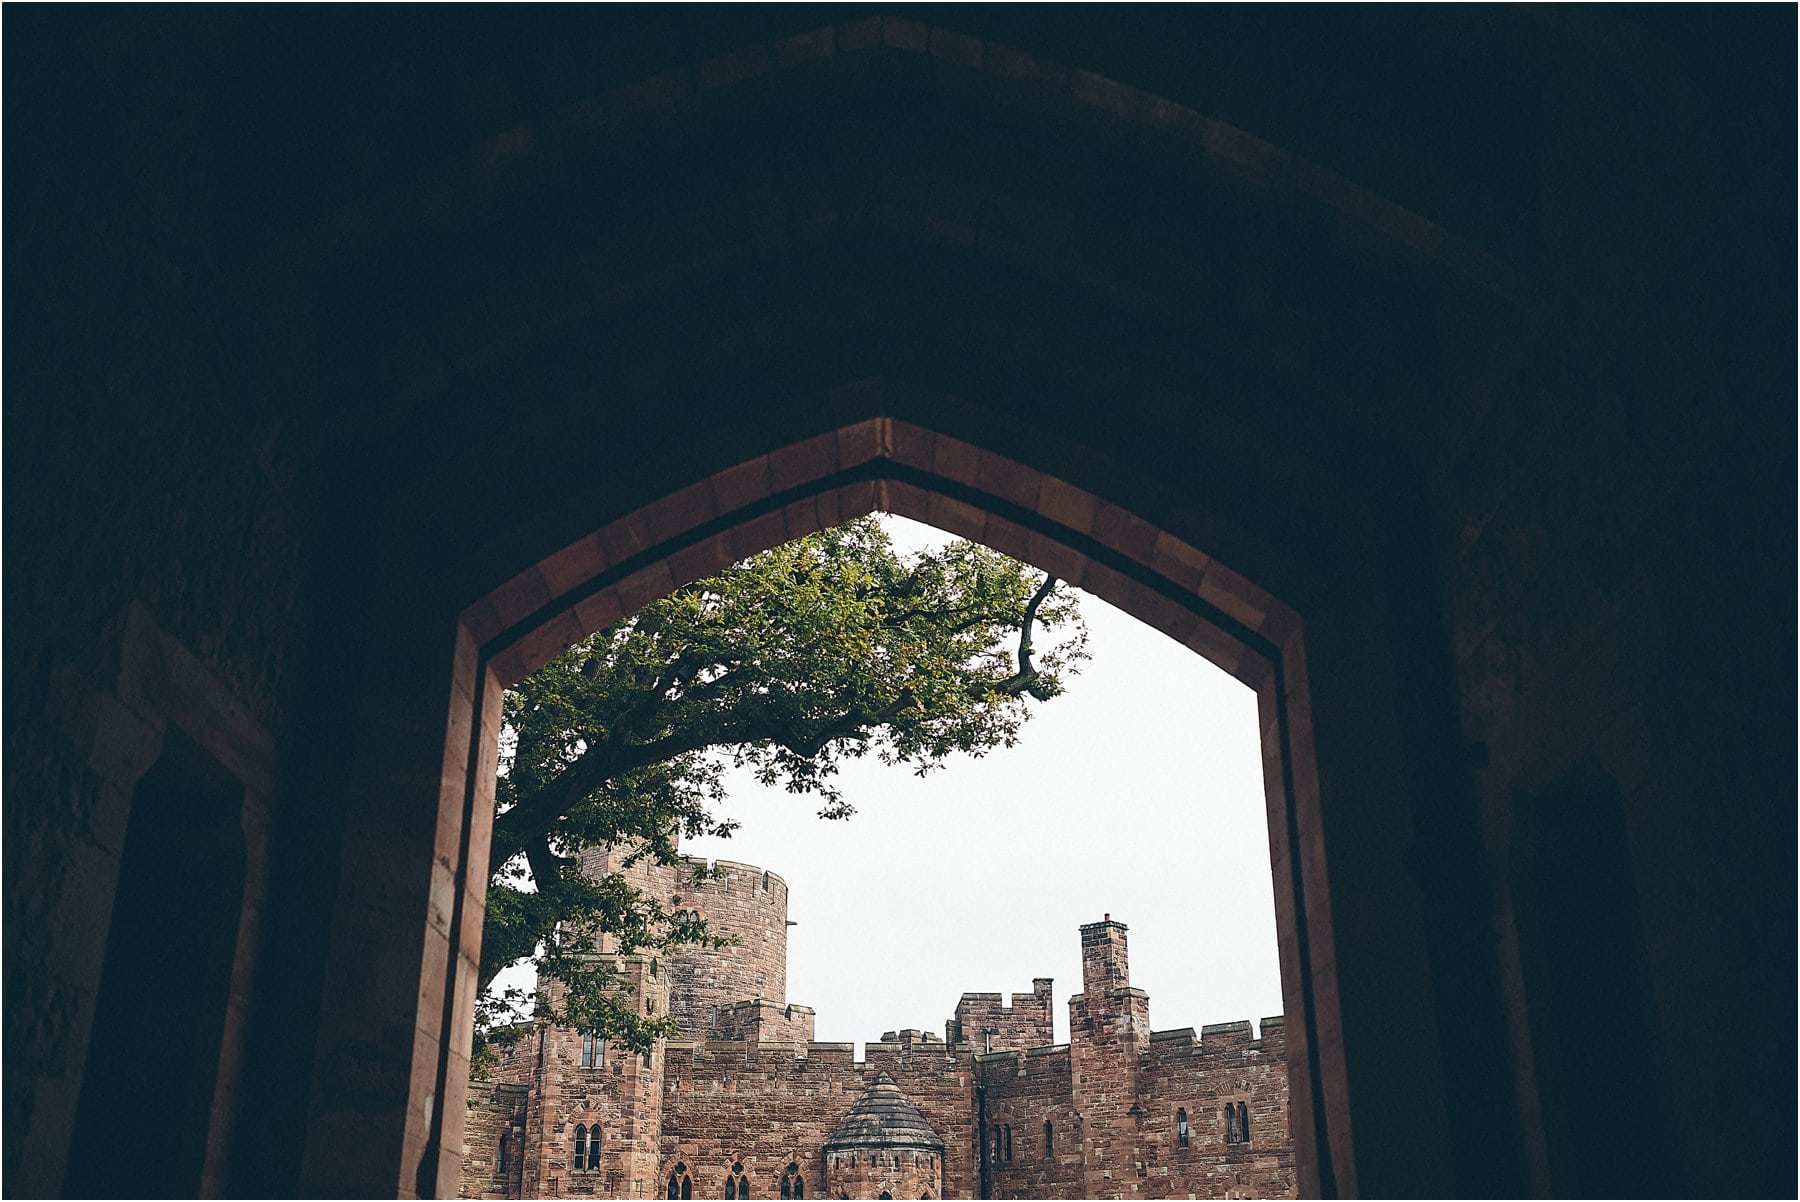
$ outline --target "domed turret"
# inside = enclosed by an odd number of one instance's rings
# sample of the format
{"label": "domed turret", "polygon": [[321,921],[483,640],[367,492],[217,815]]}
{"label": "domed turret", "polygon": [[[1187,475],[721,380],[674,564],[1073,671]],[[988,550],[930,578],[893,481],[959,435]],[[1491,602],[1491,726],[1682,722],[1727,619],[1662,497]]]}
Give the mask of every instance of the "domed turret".
{"label": "domed turret", "polygon": [[886,1072],[879,1075],[831,1133],[822,1148],[831,1192],[847,1198],[893,1198],[941,1197],[943,1141]]}

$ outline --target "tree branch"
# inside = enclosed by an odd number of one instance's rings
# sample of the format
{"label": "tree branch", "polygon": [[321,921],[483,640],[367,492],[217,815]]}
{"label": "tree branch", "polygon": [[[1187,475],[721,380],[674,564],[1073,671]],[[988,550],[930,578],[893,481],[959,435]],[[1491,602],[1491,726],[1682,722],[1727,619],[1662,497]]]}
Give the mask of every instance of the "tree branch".
{"label": "tree branch", "polygon": [[723,730],[682,732],[649,742],[618,747],[609,744],[593,747],[536,792],[523,798],[495,819],[490,857],[490,874],[527,847],[530,841],[548,832],[559,818],[614,777],[711,746],[742,741],[737,729],[728,725]]}
{"label": "tree branch", "polygon": [[1054,576],[1047,573],[1045,579],[1028,603],[1020,629],[1020,637],[1018,653],[1019,672],[999,685],[995,691],[1016,697],[1028,690],[1039,679],[1040,674],[1032,662],[1032,629],[1041,606],[1058,582]]}
{"label": "tree branch", "polygon": [[[490,858],[490,873],[548,832],[564,814],[615,777],[692,752],[767,740],[778,744],[799,757],[810,759],[835,739],[857,737],[860,732],[887,722],[918,703],[914,694],[904,687],[894,702],[877,709],[848,704],[843,716],[806,735],[790,725],[742,719],[717,726],[683,730],[645,743],[616,745],[610,742],[591,748],[546,784],[495,819]],[[1048,573],[1025,607],[1018,649],[1019,672],[990,690],[1015,698],[1028,690],[1041,676],[1032,661],[1032,631],[1041,607],[1059,581]],[[735,669],[697,688],[684,699],[690,702],[719,691],[717,687],[733,676]],[[670,664],[658,678],[666,682]]]}

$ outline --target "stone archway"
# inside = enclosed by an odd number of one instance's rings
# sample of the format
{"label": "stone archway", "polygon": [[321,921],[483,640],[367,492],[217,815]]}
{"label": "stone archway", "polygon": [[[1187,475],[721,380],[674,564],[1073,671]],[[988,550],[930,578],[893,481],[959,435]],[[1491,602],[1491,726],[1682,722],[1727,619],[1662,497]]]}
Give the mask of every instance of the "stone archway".
{"label": "stone archway", "polygon": [[420,990],[438,999],[420,1018],[442,1016],[444,1039],[418,1038],[435,1071],[415,1063],[412,1090],[444,1099],[443,1107],[413,1099],[406,1144],[427,1160],[426,1148],[460,1148],[466,1033],[470,1022],[493,795],[499,699],[504,687],[538,667],[574,640],[626,616],[659,595],[781,542],[875,510],[916,518],[1035,564],[1131,613],[1224,668],[1256,691],[1264,734],[1265,781],[1286,1009],[1299,1018],[1290,1037],[1294,1134],[1310,1182],[1333,1178],[1333,1157],[1349,1154],[1347,1114],[1330,1103],[1345,1094],[1333,957],[1319,927],[1328,922],[1302,622],[1289,607],[1202,550],[1114,503],[1035,468],[906,420],[883,416],[858,421],[701,479],[580,539],[515,576],[464,610],[459,624],[434,869],[433,907],[426,962],[443,974]]}
{"label": "stone archway", "polygon": [[[1296,1136],[1308,1192],[1353,1193],[1371,1148],[1410,1181],[1444,1177],[1450,1106],[1404,1111],[1393,1100],[1441,1096],[1446,1080],[1433,1012],[1432,935],[1407,875],[1419,762],[1405,712],[1407,573],[1419,572],[1415,499],[1360,412],[1325,413],[1340,391],[1379,406],[1437,377],[1392,378],[1400,327],[1371,328],[1355,314],[1396,289],[1455,287],[1480,310],[1507,305],[1504,272],[1380,201],[1232,129],[1064,72],[1055,87],[1081,90],[1080,106],[1053,107],[1033,136],[1142,156],[1180,198],[1203,201],[1217,218],[1198,245],[1182,220],[1158,227],[1160,243],[1197,267],[1164,273],[1156,296],[1130,282],[1151,269],[1138,252],[1107,263],[1112,211],[1100,196],[1067,213],[1054,179],[1034,198],[991,192],[981,229],[929,218],[935,194],[908,161],[893,166],[893,199],[858,211],[839,188],[831,223],[804,222],[797,197],[786,240],[728,226],[743,242],[720,248],[711,209],[656,215],[658,236],[603,288],[540,275],[580,265],[553,244],[588,231],[519,218],[531,244],[497,270],[466,230],[506,225],[515,170],[577,186],[582,140],[509,136],[431,201],[447,253],[481,259],[432,297],[417,294],[416,246],[365,262],[396,344],[452,343],[446,355],[391,362],[409,457],[399,478],[381,478],[383,534],[360,553],[377,566],[362,643],[381,665],[356,702],[343,855],[315,1073],[304,1179],[322,1182],[356,1161],[377,1181],[399,1163],[401,1192],[430,1193],[454,1174],[484,880],[499,690],[563,647],[677,585],[786,538],[877,508],[917,517],[1058,572],[1195,648],[1260,692],[1287,1006],[1295,1016]],[[587,116],[631,149],[645,129],[736,116],[704,70],[613,95]],[[848,80],[936,89],[947,77],[904,22],[876,22],[873,43],[836,42],[823,96]],[[598,410],[626,471],[584,475],[560,495],[502,496],[529,457]],[[396,948],[410,979],[381,982],[417,1019],[405,1029],[363,1013],[374,950]],[[1231,319],[1234,295],[1261,298],[1330,261],[1336,289],[1305,288],[1298,309]],[[517,329],[468,323],[509,288],[550,298]],[[1201,262],[1242,221],[1271,251],[1220,271]],[[1001,112],[1034,127],[1039,82],[1000,73]],[[541,396],[502,439],[487,438],[492,397]],[[594,401],[595,348],[618,354],[622,396]],[[1386,1071],[1366,1075],[1352,1142],[1350,1045]],[[1350,854],[1325,871],[1329,811]],[[1320,676],[1330,682],[1329,740],[1316,738]],[[1346,946],[1358,949],[1354,1007],[1344,1004]],[[947,87],[957,106],[984,113],[992,99]],[[780,280],[780,320],[754,281]],[[653,331],[618,332],[642,312],[657,314]],[[823,142],[859,170],[866,150]],[[384,1114],[380,1139],[368,1138],[368,1110]],[[743,347],[782,355],[772,369]],[[415,888],[430,877],[422,920]]]}
{"label": "stone archway", "polygon": [[[16,29],[35,105],[17,131],[45,167],[22,193],[15,271],[31,317],[16,360],[10,581],[9,793],[7,1180],[53,1195],[86,1137],[77,1118],[134,789],[177,729],[245,783],[245,899],[207,1158],[227,1190],[418,1194],[452,1179],[458,961],[476,952],[480,706],[489,672],[462,612],[599,527],[780,449],[884,415],[1028,465],[1223,561],[1304,616],[1305,688],[1319,804],[1301,856],[1331,869],[1304,897],[1315,984],[1333,976],[1345,1074],[1322,1100],[1338,1192],[1545,1193],[1631,1165],[1632,1148],[1588,1140],[1572,1172],[1547,1129],[1582,1130],[1584,1096],[1557,1075],[1654,1080],[1671,1188],[1775,1195],[1792,1187],[1792,1080],[1792,913],[1767,899],[1792,895],[1792,570],[1781,522],[1794,469],[1788,266],[1792,174],[1764,150],[1785,140],[1791,22],[1643,13],[1355,13],[1333,20],[1169,6],[1150,18],[1016,7],[944,15],[961,29],[861,10],[700,11],[626,38],[611,14],[574,31],[363,16],[36,18]],[[1638,909],[1645,960],[1644,1035],[1572,1050],[1590,1001],[1554,968]],[[1576,939],[1536,918],[1579,899],[1587,871],[1536,844],[1570,797],[1622,816],[1609,918]],[[129,683],[146,645],[188,655],[149,660],[154,690]],[[1708,1041],[1706,1018],[1726,1011],[1741,1037]],[[1711,1139],[1730,1128],[1747,1151],[1720,1162]]]}

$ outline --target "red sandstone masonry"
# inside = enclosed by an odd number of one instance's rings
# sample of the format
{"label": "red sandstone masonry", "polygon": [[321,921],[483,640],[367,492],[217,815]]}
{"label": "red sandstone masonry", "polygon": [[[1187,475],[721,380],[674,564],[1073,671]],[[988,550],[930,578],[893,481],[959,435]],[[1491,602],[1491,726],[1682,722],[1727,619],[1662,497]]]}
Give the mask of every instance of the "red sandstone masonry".
{"label": "red sandstone masonry", "polygon": [[[981,1053],[971,1038],[948,1044],[915,1029],[886,1033],[856,1061],[853,1045],[810,1042],[811,1009],[748,998],[724,1010],[725,1025],[757,1038],[671,1042],[645,1067],[637,1055],[609,1055],[603,1067],[581,1068],[579,1036],[567,1031],[548,1031],[516,1048],[472,1117],[462,1196],[663,1196],[674,1166],[684,1166],[698,1197],[720,1196],[732,1166],[742,1165],[752,1196],[775,1197],[791,1163],[812,1197],[871,1196],[884,1189],[946,1197],[1292,1197],[1297,1187],[1288,1124],[1284,1026],[1279,1018],[1265,1019],[1260,1041],[1245,1022],[1153,1033],[1148,1026],[1148,996],[1129,985],[1126,927],[1108,919],[1082,927],[1085,993],[1070,999],[1072,1043]],[[945,1143],[942,1165],[884,1152],[876,1162],[826,1164],[821,1145],[882,1072],[889,1075]],[[1048,1029],[1050,981],[1042,978],[1005,1008],[997,994],[964,994],[948,1031],[988,1024],[1012,1039]],[[508,1104],[522,1109],[528,1154],[517,1172],[497,1177],[493,1168]],[[570,1167],[575,1126],[603,1132],[603,1163],[596,1173]],[[644,999],[678,1003],[670,976],[649,980],[642,959],[625,962]],[[1250,1141],[1226,1142],[1224,1107],[1241,1101],[1249,1114]],[[1183,1147],[1177,1133],[1177,1111],[1186,1111],[1189,1139]],[[761,889],[760,875],[737,871],[734,878]],[[507,1090],[528,1092],[529,1104],[520,1105]]]}
{"label": "red sandstone masonry", "polygon": [[946,1026],[946,1038],[950,1043],[967,1042],[987,1052],[994,1052],[1042,1046],[1053,1042],[1053,1017],[1050,1009],[1052,986],[1051,978],[1035,978],[1032,994],[1013,994],[1010,1007],[1001,1004],[1001,994],[965,993],[957,1004],[955,1016]]}
{"label": "red sandstone masonry", "polygon": [[[1012,1052],[978,1057],[978,1082],[983,1092],[982,1120],[988,1129],[999,1129],[1002,1137],[998,1163],[989,1153],[991,1193],[996,1198],[1073,1197],[1081,1195],[1082,1181],[1079,1128],[1072,1099],[1069,1046],[1065,1044],[1034,1048],[1022,1053]],[[1011,1132],[1011,1159],[1005,1157],[1007,1130]],[[1052,1136],[1047,1147],[1044,1134],[1048,1122]]]}
{"label": "red sandstone masonry", "polygon": [[[723,875],[695,883],[690,874],[677,873],[663,902],[671,908],[697,910],[713,933],[733,938],[735,944],[725,949],[685,948],[670,957],[674,1001],[672,1012],[692,1038],[726,1038],[730,1009],[747,998],[785,1002],[788,895],[787,884],[780,876],[756,866],[721,860],[713,866]],[[789,1017],[785,1028],[804,1040],[811,1037],[810,1011],[804,1021]]]}

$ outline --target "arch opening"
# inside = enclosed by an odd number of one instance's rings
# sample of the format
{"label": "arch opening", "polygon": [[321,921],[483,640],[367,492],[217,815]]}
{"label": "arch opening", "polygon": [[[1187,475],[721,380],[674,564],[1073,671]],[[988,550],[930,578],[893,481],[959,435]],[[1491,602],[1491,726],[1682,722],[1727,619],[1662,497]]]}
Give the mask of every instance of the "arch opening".
{"label": "arch opening", "polygon": [[[880,415],[759,457],[695,483],[558,550],[464,610],[458,658],[470,678],[467,769],[453,798],[482,851],[492,814],[499,701],[503,690],[584,636],[622,619],[658,597],[784,542],[872,512],[893,513],[977,542],[1056,575],[1180,642],[1253,689],[1258,699],[1284,1008],[1296,1028],[1288,1040],[1293,1136],[1303,1191],[1331,1178],[1333,1136],[1327,1114],[1328,1082],[1342,1067],[1333,1060],[1332,1015],[1322,1012],[1310,949],[1302,834],[1312,773],[1300,620],[1292,610],[1250,581],[1156,524],[1060,478],[910,422]],[[446,996],[472,998],[472,965],[462,960],[446,982]],[[455,914],[458,940],[467,947],[479,910]],[[465,867],[463,898],[478,898],[486,883]]]}

